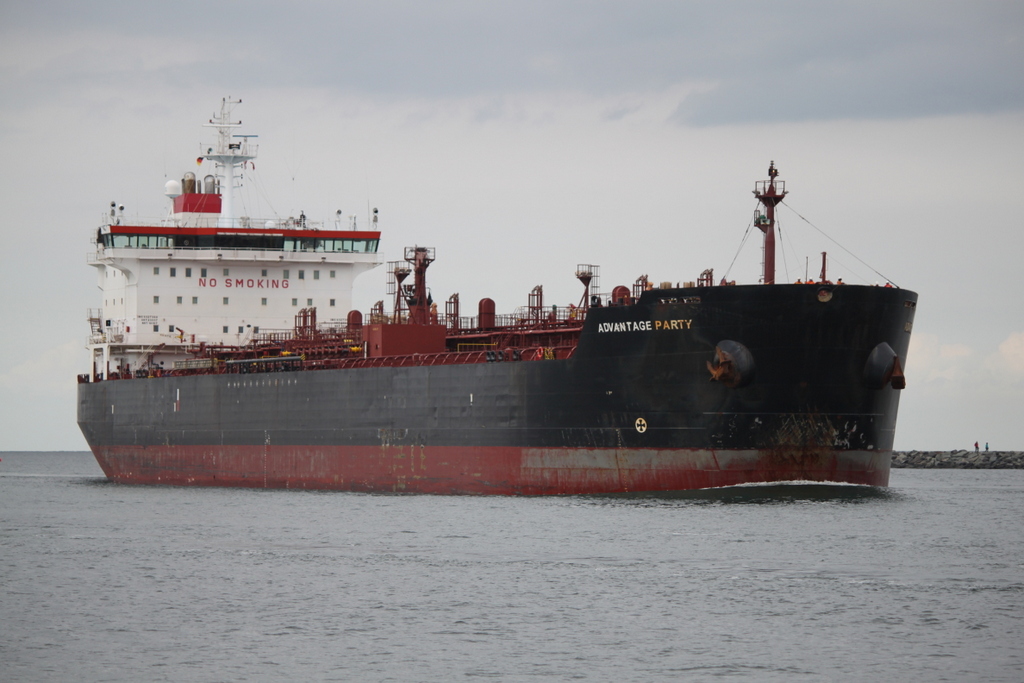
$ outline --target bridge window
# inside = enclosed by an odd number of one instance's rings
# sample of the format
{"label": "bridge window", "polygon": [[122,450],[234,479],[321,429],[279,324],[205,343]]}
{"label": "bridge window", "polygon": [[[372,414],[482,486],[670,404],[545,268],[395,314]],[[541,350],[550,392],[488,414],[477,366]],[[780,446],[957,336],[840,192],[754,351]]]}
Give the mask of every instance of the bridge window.
{"label": "bridge window", "polygon": [[[178,246],[193,249],[282,250],[291,252],[368,253],[376,253],[378,249],[378,239],[323,239],[300,237],[288,237],[280,235],[191,235],[187,234],[178,236]],[[175,237],[166,235],[132,235],[107,233],[101,236],[100,241],[104,247],[121,248],[175,248]]]}

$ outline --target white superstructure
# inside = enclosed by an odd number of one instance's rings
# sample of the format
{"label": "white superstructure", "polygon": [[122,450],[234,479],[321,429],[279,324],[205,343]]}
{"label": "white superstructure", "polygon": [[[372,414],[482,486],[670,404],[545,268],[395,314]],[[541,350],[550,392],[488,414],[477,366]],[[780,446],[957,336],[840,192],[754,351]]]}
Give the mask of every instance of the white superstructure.
{"label": "white superstructure", "polygon": [[95,235],[95,251],[88,256],[88,263],[96,268],[103,307],[89,310],[91,329],[88,346],[93,354],[93,376],[148,372],[187,358],[201,345],[245,345],[257,334],[292,331],[296,315],[303,309],[316,308],[320,323],[344,323],[351,308],[352,283],[357,275],[378,265],[376,210],[369,230],[357,230],[354,221],[328,229],[302,215],[295,219],[236,217],[234,196],[244,165],[255,158],[257,149],[248,136],[231,136],[231,131],[240,124],[229,121],[232,107],[240,102],[224,99],[220,114],[208,124],[217,129],[218,139],[201,158],[215,162],[216,172],[200,180],[190,171],[179,181],[168,181],[165,192],[174,204],[168,217],[154,220],[126,219],[114,204]]}

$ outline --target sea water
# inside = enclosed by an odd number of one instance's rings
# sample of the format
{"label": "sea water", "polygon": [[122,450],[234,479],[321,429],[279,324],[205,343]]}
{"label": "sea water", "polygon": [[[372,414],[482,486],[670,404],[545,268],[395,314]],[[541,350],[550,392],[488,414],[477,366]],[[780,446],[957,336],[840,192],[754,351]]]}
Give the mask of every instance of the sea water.
{"label": "sea water", "polygon": [[88,453],[0,453],[0,678],[7,681],[442,681],[483,679],[501,681],[1024,681],[1024,471],[893,470],[890,489],[812,485],[756,486],[703,491],[675,496],[462,497],[133,486],[108,483]]}

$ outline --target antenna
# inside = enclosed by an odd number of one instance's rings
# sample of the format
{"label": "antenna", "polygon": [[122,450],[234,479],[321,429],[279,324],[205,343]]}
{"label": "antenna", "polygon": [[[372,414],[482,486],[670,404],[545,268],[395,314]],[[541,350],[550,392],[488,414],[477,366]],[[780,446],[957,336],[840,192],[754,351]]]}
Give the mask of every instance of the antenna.
{"label": "antenna", "polygon": [[[217,132],[217,143],[209,147],[203,157],[216,163],[216,174],[221,181],[222,209],[218,225],[222,227],[232,227],[235,221],[234,206],[234,192],[236,188],[236,181],[241,181],[237,171],[247,162],[256,157],[257,146],[250,144],[248,135],[232,135],[232,130],[240,126],[242,121],[231,121],[231,113],[235,105],[240,104],[241,100],[232,100],[226,97],[222,99],[220,114],[215,114],[205,126],[215,128]],[[232,142],[233,137],[242,141]]]}

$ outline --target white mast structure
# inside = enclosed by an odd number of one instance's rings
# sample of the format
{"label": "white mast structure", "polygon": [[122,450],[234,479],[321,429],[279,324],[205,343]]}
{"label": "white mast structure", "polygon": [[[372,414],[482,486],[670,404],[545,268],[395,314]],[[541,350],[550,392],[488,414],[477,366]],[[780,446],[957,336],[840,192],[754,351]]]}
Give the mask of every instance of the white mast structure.
{"label": "white mast structure", "polygon": [[236,181],[241,182],[240,173],[235,173],[247,162],[255,158],[257,153],[257,145],[250,146],[248,138],[253,136],[237,136],[240,142],[232,142],[231,130],[241,126],[241,121],[232,122],[230,118],[232,109],[242,101],[223,97],[220,113],[203,126],[216,128],[218,133],[216,148],[209,148],[203,158],[216,162],[216,175],[220,186],[222,203],[220,216],[218,220],[218,227],[235,227],[237,218],[234,209],[234,195],[236,187]]}

